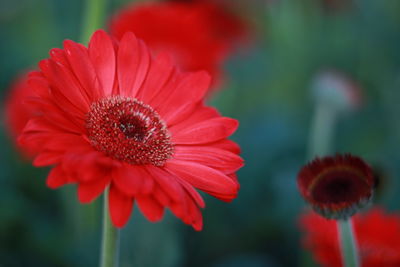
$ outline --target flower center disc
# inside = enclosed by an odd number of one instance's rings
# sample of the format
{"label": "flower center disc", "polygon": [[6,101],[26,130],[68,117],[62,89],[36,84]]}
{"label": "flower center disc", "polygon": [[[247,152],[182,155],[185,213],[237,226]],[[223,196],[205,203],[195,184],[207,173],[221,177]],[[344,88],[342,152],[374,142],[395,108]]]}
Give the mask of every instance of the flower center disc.
{"label": "flower center disc", "polygon": [[338,203],[347,202],[351,203],[360,201],[360,199],[364,198],[369,195],[370,190],[370,186],[360,177],[355,173],[350,172],[346,171],[333,171],[326,174],[320,179],[313,189],[312,195],[315,201],[323,203]]}
{"label": "flower center disc", "polygon": [[137,99],[119,96],[114,96],[102,99],[92,104],[86,118],[86,127],[89,138],[93,147],[103,152],[112,158],[130,163],[134,165],[145,164],[151,164],[156,166],[160,166],[164,165],[165,161],[170,158],[173,152],[173,146],[170,140],[170,136],[165,123],[161,119],[157,112],[147,105]]}

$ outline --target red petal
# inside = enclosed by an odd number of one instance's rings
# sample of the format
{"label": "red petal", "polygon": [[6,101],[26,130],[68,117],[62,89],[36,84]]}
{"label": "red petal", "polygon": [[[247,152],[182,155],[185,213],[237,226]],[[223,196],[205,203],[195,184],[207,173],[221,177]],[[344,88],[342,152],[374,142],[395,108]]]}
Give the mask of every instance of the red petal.
{"label": "red petal", "polygon": [[232,140],[224,139],[208,145],[225,150],[231,151],[232,153],[239,154],[241,153],[241,150],[239,145],[233,141]]}
{"label": "red petal", "polygon": [[165,192],[157,183],[153,188],[153,195],[154,197],[161,205],[166,206],[170,206],[172,201],[170,197]]}
{"label": "red petal", "polygon": [[94,150],[92,146],[85,140],[80,136],[74,134],[66,133],[52,133],[51,136],[43,147],[44,150],[65,151],[77,151],[80,153],[84,152],[85,153],[94,152]]}
{"label": "red petal", "polygon": [[236,183],[240,186],[238,180],[236,173],[231,173],[233,174],[229,174],[228,177],[229,177]]}
{"label": "red petal", "polygon": [[191,184],[198,189],[219,194],[228,195],[235,195],[238,189],[238,185],[230,178],[220,172],[216,170],[203,165],[187,161],[171,160],[164,165],[170,171]]}
{"label": "red petal", "polygon": [[147,190],[145,184],[145,179],[153,179],[146,170],[146,168],[140,165],[132,166],[128,164],[123,164],[121,167],[117,168],[113,171],[113,181],[116,187],[122,192],[127,195],[134,196],[140,193],[143,193],[143,190],[148,191],[148,187]]}
{"label": "red petal", "polygon": [[216,109],[212,107],[205,107],[203,103],[198,103],[194,111],[182,121],[170,121],[168,125],[170,131],[173,132],[178,132],[186,128],[190,128],[193,124],[201,122],[210,119],[218,117],[220,117],[220,115]]}
{"label": "red petal", "polygon": [[177,202],[173,202],[170,206],[170,208],[172,212],[176,217],[181,218],[184,222],[184,223],[188,224],[191,223],[184,220],[184,219],[186,211],[186,206],[187,206],[185,198],[181,201]]}
{"label": "red petal", "polygon": [[106,156],[102,153],[94,150],[90,145],[84,146],[78,144],[77,142],[77,146],[69,149],[65,152],[62,163],[64,170],[74,177],[80,182],[86,183],[105,176],[111,177],[111,171],[113,167],[115,167],[118,162]]}
{"label": "red petal", "polygon": [[190,184],[183,180],[179,180],[180,184],[184,187],[187,192],[193,199],[199,207],[203,208],[205,207],[205,203],[202,197],[201,196]]}
{"label": "red petal", "polygon": [[30,133],[28,134],[24,134],[20,135],[17,141],[19,145],[24,147],[24,149],[28,149],[34,153],[35,154],[40,153],[42,150],[43,146],[51,135],[47,133]]}
{"label": "red petal", "polygon": [[28,84],[31,89],[36,96],[46,99],[49,95],[49,84],[45,77],[44,77],[42,72],[36,72],[34,71],[29,73],[29,77]]}
{"label": "red petal", "polygon": [[179,218],[181,218],[184,223],[192,225],[195,230],[199,231],[202,229],[203,223],[202,219],[202,215],[198,207],[190,196],[186,194],[183,200],[179,202],[173,203],[173,205],[171,205],[171,211]]}
{"label": "red petal", "polygon": [[[237,194],[231,195],[220,194],[212,192],[207,191],[203,191],[211,195],[216,198],[225,202],[232,202],[233,199],[237,197]],[[240,186],[240,185],[238,181],[237,176],[237,175],[233,173],[228,175],[227,176],[232,179],[233,182],[237,184],[239,190]]]}
{"label": "red petal", "polygon": [[111,40],[109,36],[102,30],[97,30],[93,35],[90,41],[89,46],[89,54],[90,58],[93,63],[97,76],[104,92],[105,96],[111,95],[113,87],[115,75],[116,67],[116,58],[114,48]]}
{"label": "red petal", "polygon": [[203,222],[202,215],[199,209],[196,204],[192,201],[187,202],[189,203],[188,207],[189,209],[188,214],[190,218],[192,227],[197,231],[201,231],[203,226]]}
{"label": "red petal", "polygon": [[[165,102],[166,99],[170,97],[179,85],[184,76],[184,74],[180,73],[176,68],[172,68],[171,72],[168,78],[168,79],[162,87],[158,86],[154,89],[153,93],[154,97],[150,100],[149,99],[147,103],[157,110],[158,107],[162,107]],[[149,80],[152,77],[148,77]],[[157,88],[159,90],[156,92]]]}
{"label": "red petal", "polygon": [[177,182],[179,178],[163,169],[163,168],[152,166],[153,165],[149,165],[145,167],[150,174],[157,182],[159,184],[163,191],[167,193],[169,197],[176,201],[180,201],[184,196],[184,192],[181,185]]}
{"label": "red petal", "polygon": [[148,174],[143,180],[143,185],[141,191],[142,194],[147,194],[151,193],[154,187],[154,181],[153,177],[152,177]]}
{"label": "red petal", "polygon": [[194,108],[193,104],[201,100],[204,96],[209,86],[211,79],[209,75],[205,71],[199,72],[189,73],[185,74],[178,85],[159,106],[152,106],[157,109],[159,113],[165,121],[169,124],[173,124],[175,120],[179,120],[182,116],[183,111],[189,112],[188,106]]}
{"label": "red petal", "polygon": [[[39,114],[46,113],[46,118],[42,117],[37,117],[30,119],[37,119],[45,121],[49,124],[51,124],[54,129],[58,129],[59,131],[75,133],[80,134],[87,131],[84,127],[84,123],[83,117],[79,119],[80,115],[76,116],[77,114],[73,112],[69,113],[62,109],[58,106],[53,105],[53,103],[46,101],[48,100],[37,98],[32,98],[30,102],[32,109]],[[34,100],[34,102],[31,101]]]}
{"label": "red petal", "polygon": [[225,202],[233,202],[231,201],[237,197],[237,194],[230,195],[220,194],[213,192],[211,192],[204,190],[204,192],[209,194],[218,199]]}
{"label": "red petal", "polygon": [[62,65],[57,63],[52,60],[44,60],[39,63],[41,69],[46,77],[50,83],[50,91],[52,99],[56,102],[58,106],[63,108],[63,110],[67,110],[77,117],[80,118],[84,118],[85,114],[89,111],[89,106],[90,102],[85,94],[79,87],[79,86],[75,80],[69,69]]}
{"label": "red petal", "polygon": [[62,169],[60,165],[58,165],[51,170],[48,176],[46,181],[46,185],[50,188],[55,189],[64,185],[70,182],[70,181],[63,170]]}
{"label": "red petal", "polygon": [[59,132],[60,134],[61,130],[59,128],[55,127],[55,125],[50,123],[46,120],[40,117],[36,117],[29,120],[24,128],[23,132],[25,133],[44,132]]}
{"label": "red petal", "polygon": [[93,152],[93,148],[92,148],[88,146],[79,146],[75,147],[71,147],[64,155],[63,162],[63,168],[67,171],[75,172],[82,171],[79,167],[80,167],[82,162],[86,162],[86,156],[91,155],[89,154]]}
{"label": "red petal", "polygon": [[155,60],[153,60],[150,66],[148,74],[146,79],[141,89],[138,94],[137,98],[141,100],[146,103],[150,103],[153,98],[159,94],[160,90],[164,88],[168,81],[171,77],[173,73],[173,67],[171,59],[169,55],[170,54],[160,53]]}
{"label": "red petal", "polygon": [[[55,150],[64,151],[68,148],[71,148],[71,144],[78,146],[82,146],[85,144],[82,138],[74,134],[67,133],[63,133],[62,130],[56,127],[45,119],[40,117],[29,120],[24,129],[18,140],[19,143],[25,146],[30,147],[35,151],[39,152],[48,150],[57,151]],[[68,146],[65,146],[65,143],[68,143]]]}
{"label": "red petal", "polygon": [[120,93],[125,96],[135,97],[143,83],[148,71],[150,63],[150,55],[147,48],[141,40],[138,40],[132,32],[127,32],[123,37],[120,43],[117,61],[118,59],[118,77],[120,88]]}
{"label": "red petal", "polygon": [[65,40],[63,44],[65,53],[73,71],[85,93],[86,93],[90,100],[97,100],[102,96],[102,92],[100,88],[99,80],[97,79],[95,69],[89,57],[87,48],[82,45],[69,40]]}
{"label": "red petal", "polygon": [[89,203],[91,202],[99,196],[105,189],[107,185],[109,185],[111,178],[106,176],[101,177],[101,176],[96,179],[96,180],[89,182],[83,183],[79,183],[78,188],[78,198],[81,203]]}
{"label": "red petal", "polygon": [[69,68],[70,68],[70,65],[66,57],[64,50],[59,48],[55,48],[51,49],[49,54],[50,54],[51,59],[60,64]]}
{"label": "red petal", "polygon": [[109,201],[109,208],[111,220],[114,226],[118,227],[119,228],[123,227],[127,222],[131,214],[134,201],[134,199],[125,195],[118,190],[115,186],[111,185],[110,187],[108,199]]}
{"label": "red petal", "polygon": [[163,216],[164,209],[162,205],[156,201],[153,197],[149,196],[138,196],[137,198],[136,196],[136,201],[141,211],[146,217],[149,221],[154,222],[159,221]]}
{"label": "red petal", "polygon": [[223,117],[219,117],[194,124],[187,128],[178,132],[172,132],[172,142],[175,144],[201,144],[214,142],[222,139],[226,138],[234,133],[238,126],[238,121],[230,118]]}
{"label": "red petal", "polygon": [[175,146],[175,151],[174,158],[181,160],[186,160],[191,161],[205,165],[221,171],[226,174],[229,174],[235,172],[243,166],[243,162],[242,158],[235,154],[229,151],[224,150],[210,146]]}
{"label": "red petal", "polygon": [[[87,155],[82,159],[82,163],[79,168],[85,170],[84,172],[79,173],[79,177],[78,178],[80,182],[86,183],[98,179],[103,176],[107,176],[111,177],[111,169],[109,165],[105,165],[98,163],[99,159],[98,157],[100,153],[96,152]],[[109,163],[110,164],[112,160],[110,158]]]}
{"label": "red petal", "polygon": [[196,102],[198,103],[194,103],[182,106],[176,114],[171,118],[165,117],[165,119],[163,118],[167,124],[167,125],[171,125],[178,124],[189,117],[196,109],[199,105],[200,102]]}
{"label": "red petal", "polygon": [[[147,166],[148,170],[161,186],[156,186],[154,189],[153,194],[157,200],[165,206],[169,206],[175,215],[183,220],[186,224],[190,224],[197,230],[201,230],[202,226],[202,216],[197,206],[204,207],[204,202],[202,198],[194,188],[186,182],[161,168],[150,166],[152,167]],[[175,183],[177,179],[180,183]],[[163,192],[168,192],[168,195],[167,195]]]}
{"label": "red petal", "polygon": [[41,152],[35,159],[32,164],[36,167],[41,167],[51,165],[53,165],[60,162],[62,160],[63,154],[57,151],[44,151],[46,152]]}

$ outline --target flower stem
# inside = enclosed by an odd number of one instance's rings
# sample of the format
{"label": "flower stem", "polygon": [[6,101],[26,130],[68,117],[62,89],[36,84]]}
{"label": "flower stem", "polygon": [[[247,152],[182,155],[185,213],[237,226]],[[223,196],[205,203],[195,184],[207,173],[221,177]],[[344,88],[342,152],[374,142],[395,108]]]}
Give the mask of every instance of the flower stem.
{"label": "flower stem", "polygon": [[350,218],[347,220],[338,220],[337,222],[339,234],[339,238],[342,257],[343,265],[345,267],[356,267],[360,266],[359,261],[356,244],[354,236],[354,233],[352,225],[352,219]]}
{"label": "flower stem", "polygon": [[104,193],[103,210],[103,220],[102,241],[101,252],[100,267],[118,267],[119,237],[119,231],[112,224],[109,216],[108,207],[108,189],[106,189]]}
{"label": "flower stem", "polygon": [[[108,207],[108,188],[104,191],[103,210],[103,220],[102,239],[100,261],[100,267],[114,267],[118,266],[119,237],[119,232],[112,224],[109,216]],[[90,38],[94,31],[102,27],[104,23],[103,21],[105,13],[106,4],[107,0],[86,0],[85,14],[84,14],[81,37],[81,43],[87,44],[89,42]]]}
{"label": "flower stem", "polygon": [[86,44],[89,40],[94,31],[102,27],[104,23],[103,20],[105,13],[106,4],[107,0],[86,0],[86,5],[83,23],[82,28],[83,29],[81,35],[81,42]]}
{"label": "flower stem", "polygon": [[330,153],[332,149],[334,130],[336,122],[337,112],[331,105],[324,105],[324,103],[317,103],[315,108],[315,112],[312,121],[310,136],[309,145],[309,153],[308,158],[310,159],[316,156],[324,156]]}

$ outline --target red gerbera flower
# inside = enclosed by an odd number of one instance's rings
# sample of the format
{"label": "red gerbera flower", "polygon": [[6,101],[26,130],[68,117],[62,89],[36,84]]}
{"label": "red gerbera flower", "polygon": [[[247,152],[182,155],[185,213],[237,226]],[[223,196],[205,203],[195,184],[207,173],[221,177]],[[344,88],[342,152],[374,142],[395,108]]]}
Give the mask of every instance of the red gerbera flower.
{"label": "red gerbera flower", "polygon": [[[362,267],[376,267],[380,266],[391,267],[400,266],[400,215],[387,215],[382,208],[375,208],[364,214],[358,214],[354,216],[353,221],[355,236],[359,252]],[[316,261],[323,266],[332,267],[342,267],[341,255],[338,238],[338,233],[336,221],[326,219],[314,213],[310,212],[302,216],[300,221],[301,227],[305,234],[302,241],[305,248],[311,250]]]}
{"label": "red gerbera flower", "polygon": [[144,40],[154,51],[168,51],[180,67],[188,71],[206,70],[210,73],[214,81],[220,81],[220,71],[222,64],[234,46],[236,42],[244,38],[245,28],[244,23],[239,18],[217,4],[213,2],[205,1],[198,1],[194,2],[171,2],[157,3],[135,4],[121,10],[113,19],[110,26],[111,33],[119,39],[128,31],[134,32],[137,37]]}
{"label": "red gerbera flower", "polygon": [[47,179],[47,185],[53,189],[68,183],[77,183],[78,199],[83,203],[91,202],[109,186],[109,208],[113,224],[118,227],[124,226],[130,216],[134,200],[144,215],[152,222],[162,219],[164,207],[169,207],[175,215],[198,230],[202,229],[202,217],[198,207],[204,207],[204,202],[195,187],[226,202],[236,197],[239,186],[234,173],[244,164],[238,154],[240,149],[235,143],[226,139],[236,130],[238,124],[236,120],[220,116],[214,108],[204,106],[203,99],[211,80],[205,72],[183,73],[176,69],[165,54],[159,54],[157,58],[152,58],[145,44],[131,33],[125,34],[120,43],[115,42],[101,29],[93,35],[88,48],[69,40],[64,42],[64,49],[51,49],[50,58],[39,62],[40,71],[30,73],[30,85],[37,95],[32,103],[42,114],[31,119],[25,128],[20,140],[25,146],[33,148],[39,153],[34,162],[36,166],[54,165]]}
{"label": "red gerbera flower", "polygon": [[5,125],[11,137],[15,142],[18,148],[22,153],[25,156],[30,158],[34,156],[34,151],[27,148],[23,148],[22,146],[18,145],[16,141],[18,136],[21,134],[23,129],[31,116],[33,115],[34,111],[27,105],[24,102],[26,98],[32,96],[33,94],[32,90],[28,87],[28,74],[22,74],[14,81],[10,89],[10,91],[5,103],[5,108],[4,112],[5,118]]}
{"label": "red gerbera flower", "polygon": [[345,155],[337,155],[333,157],[316,158],[300,170],[297,181],[301,193],[305,200],[309,202],[315,211],[328,218],[333,219],[346,219],[351,216],[359,209],[366,205],[372,196],[374,183],[373,173],[371,169],[361,158],[347,154]]}

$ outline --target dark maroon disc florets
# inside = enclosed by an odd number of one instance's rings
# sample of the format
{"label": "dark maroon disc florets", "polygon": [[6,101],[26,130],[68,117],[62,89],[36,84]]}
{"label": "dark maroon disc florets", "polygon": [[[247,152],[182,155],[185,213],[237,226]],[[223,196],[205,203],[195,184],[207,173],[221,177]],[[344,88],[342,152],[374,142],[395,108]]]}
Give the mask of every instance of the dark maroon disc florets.
{"label": "dark maroon disc florets", "polygon": [[346,219],[351,216],[368,203],[371,198],[373,193],[374,181],[372,170],[361,158],[346,154],[347,155],[337,155],[334,157],[317,158],[302,168],[298,175],[298,183],[301,194],[312,206],[316,211],[327,218],[336,219]]}
{"label": "dark maroon disc florets", "polygon": [[103,152],[110,157],[119,160],[127,162],[134,165],[143,164],[151,164],[157,166],[162,166],[170,158],[173,153],[173,146],[170,139],[170,135],[165,124],[155,110],[137,99],[119,96],[114,96],[102,99],[92,104],[86,118],[86,125],[87,133],[92,145],[98,150]]}

